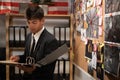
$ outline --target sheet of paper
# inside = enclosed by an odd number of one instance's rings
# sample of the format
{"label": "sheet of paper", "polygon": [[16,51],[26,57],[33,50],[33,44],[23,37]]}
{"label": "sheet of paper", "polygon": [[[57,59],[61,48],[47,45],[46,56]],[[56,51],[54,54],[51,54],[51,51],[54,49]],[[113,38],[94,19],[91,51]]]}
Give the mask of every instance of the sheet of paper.
{"label": "sheet of paper", "polygon": [[86,29],[81,28],[81,39],[82,41],[86,41]]}
{"label": "sheet of paper", "polygon": [[102,4],[102,0],[94,0],[94,6],[93,4],[94,7]]}
{"label": "sheet of paper", "polygon": [[26,66],[32,66],[33,64],[20,63],[11,61],[12,60],[2,60],[1,59],[0,64],[3,64],[13,66],[19,65]]}
{"label": "sheet of paper", "polygon": [[95,70],[96,69],[97,63],[97,57],[96,52],[92,52],[92,58],[91,63],[92,61],[92,66]]}
{"label": "sheet of paper", "polygon": [[92,6],[94,1],[92,0],[88,0],[87,3],[87,7],[88,7]]}
{"label": "sheet of paper", "polygon": [[11,61],[12,60],[5,60],[3,61],[4,60],[0,61],[0,64],[13,65],[20,65],[20,63]]}

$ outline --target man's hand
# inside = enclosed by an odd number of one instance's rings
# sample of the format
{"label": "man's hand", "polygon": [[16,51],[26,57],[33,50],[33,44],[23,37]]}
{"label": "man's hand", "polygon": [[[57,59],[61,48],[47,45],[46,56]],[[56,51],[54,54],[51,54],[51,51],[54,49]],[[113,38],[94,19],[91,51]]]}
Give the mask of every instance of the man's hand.
{"label": "man's hand", "polygon": [[12,56],[11,55],[10,60],[14,62],[18,62],[20,59],[20,57],[18,56]]}
{"label": "man's hand", "polygon": [[32,73],[36,68],[34,65],[30,66],[26,66],[18,65],[17,67],[22,70],[28,73]]}

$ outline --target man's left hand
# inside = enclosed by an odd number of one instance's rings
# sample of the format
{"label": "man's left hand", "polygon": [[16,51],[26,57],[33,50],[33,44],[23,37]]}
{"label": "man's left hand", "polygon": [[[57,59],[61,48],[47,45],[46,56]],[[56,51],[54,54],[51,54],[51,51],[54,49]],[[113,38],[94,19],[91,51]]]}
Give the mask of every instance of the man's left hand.
{"label": "man's left hand", "polygon": [[34,65],[30,66],[26,66],[18,65],[17,67],[22,70],[29,73],[32,73],[36,68]]}

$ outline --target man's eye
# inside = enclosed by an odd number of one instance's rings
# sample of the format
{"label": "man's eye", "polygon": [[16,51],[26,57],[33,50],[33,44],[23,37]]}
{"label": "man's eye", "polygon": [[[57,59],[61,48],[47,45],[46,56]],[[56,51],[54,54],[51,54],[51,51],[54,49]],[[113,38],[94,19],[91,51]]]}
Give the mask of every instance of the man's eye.
{"label": "man's eye", "polygon": [[27,19],[27,23],[30,24],[32,22],[28,20]]}
{"label": "man's eye", "polygon": [[36,24],[38,22],[33,22],[31,23]]}

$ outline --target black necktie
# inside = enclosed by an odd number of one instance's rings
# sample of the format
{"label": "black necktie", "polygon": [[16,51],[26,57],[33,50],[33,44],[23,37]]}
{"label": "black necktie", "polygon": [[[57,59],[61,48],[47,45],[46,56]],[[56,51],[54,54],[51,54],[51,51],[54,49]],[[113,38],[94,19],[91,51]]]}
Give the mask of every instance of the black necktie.
{"label": "black necktie", "polygon": [[33,41],[31,49],[31,56],[33,54],[35,45],[35,38],[33,36]]}

